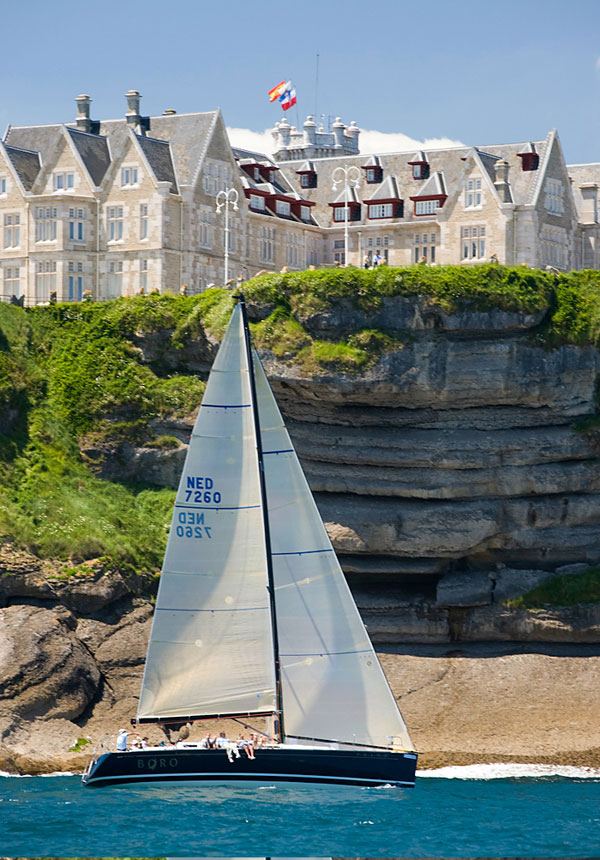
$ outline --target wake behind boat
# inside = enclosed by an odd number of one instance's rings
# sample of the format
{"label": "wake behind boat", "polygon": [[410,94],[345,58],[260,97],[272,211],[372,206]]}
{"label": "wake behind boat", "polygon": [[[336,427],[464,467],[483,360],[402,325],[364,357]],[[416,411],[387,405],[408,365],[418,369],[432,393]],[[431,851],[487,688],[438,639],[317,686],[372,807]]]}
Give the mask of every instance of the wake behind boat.
{"label": "wake behind boat", "polygon": [[145,780],[228,780],[293,781],[374,785],[414,785],[417,758],[399,711],[343,575],[257,354],[252,351],[245,304],[240,296],[211,371],[186,458],[176,499],[150,638],[136,724],[181,724],[191,721],[233,718],[247,723],[270,717],[277,744],[258,750],[254,759],[188,744],[102,754],[91,761],[82,779],[86,786]]}

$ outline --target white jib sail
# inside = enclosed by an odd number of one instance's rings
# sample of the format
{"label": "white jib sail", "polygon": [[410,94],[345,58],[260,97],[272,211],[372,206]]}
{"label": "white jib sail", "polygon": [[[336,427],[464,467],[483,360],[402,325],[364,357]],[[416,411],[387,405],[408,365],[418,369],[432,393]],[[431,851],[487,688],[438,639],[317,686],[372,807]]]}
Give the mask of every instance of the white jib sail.
{"label": "white jib sail", "polygon": [[284,729],[287,740],[311,738],[357,744],[413,749],[407,730],[354,602],[260,362],[255,354],[254,363],[265,470],[266,493],[269,516],[275,587],[275,600],[282,674]]}
{"label": "white jib sail", "polygon": [[200,411],[195,425],[176,498],[149,645],[138,713],[141,718],[195,716],[276,711],[273,650],[263,523],[254,426],[241,309],[236,306],[210,375]]}

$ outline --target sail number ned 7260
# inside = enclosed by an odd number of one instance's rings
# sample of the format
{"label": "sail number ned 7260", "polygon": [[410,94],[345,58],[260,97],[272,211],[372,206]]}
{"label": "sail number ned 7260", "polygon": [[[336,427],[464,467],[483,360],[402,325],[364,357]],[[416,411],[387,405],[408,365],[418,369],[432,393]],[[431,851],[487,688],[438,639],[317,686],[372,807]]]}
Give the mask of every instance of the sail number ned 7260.
{"label": "sail number ned 7260", "polygon": [[185,492],[186,497],[184,501],[199,504],[209,504],[213,503],[219,505],[221,501],[221,493],[217,490],[213,491],[214,483],[213,479],[209,477],[187,476],[186,480],[187,488]]}

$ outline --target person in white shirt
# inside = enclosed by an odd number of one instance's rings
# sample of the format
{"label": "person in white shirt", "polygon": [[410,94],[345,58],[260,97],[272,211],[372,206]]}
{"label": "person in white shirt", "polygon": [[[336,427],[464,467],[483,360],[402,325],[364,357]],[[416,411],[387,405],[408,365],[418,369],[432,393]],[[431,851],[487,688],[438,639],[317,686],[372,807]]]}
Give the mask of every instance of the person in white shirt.
{"label": "person in white shirt", "polygon": [[116,743],[116,747],[117,751],[127,751],[127,744],[128,734],[125,729],[120,729],[117,738]]}

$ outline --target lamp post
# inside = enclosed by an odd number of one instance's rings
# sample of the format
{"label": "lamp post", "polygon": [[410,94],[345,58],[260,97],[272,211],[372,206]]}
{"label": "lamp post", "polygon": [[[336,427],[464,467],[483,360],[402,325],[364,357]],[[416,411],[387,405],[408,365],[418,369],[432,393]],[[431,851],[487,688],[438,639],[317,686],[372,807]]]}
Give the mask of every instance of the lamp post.
{"label": "lamp post", "polygon": [[225,209],[225,227],[224,231],[225,235],[224,250],[224,270],[225,268],[224,281],[226,286],[228,279],[229,249],[229,204],[231,203],[235,212],[239,209],[238,204],[239,195],[235,188],[227,188],[218,192],[216,196],[217,205],[216,206],[216,213],[219,215],[224,205]]}
{"label": "lamp post", "polygon": [[349,192],[351,187],[355,189],[359,188],[360,173],[359,169],[353,165],[348,166],[338,166],[334,171],[332,175],[333,185],[333,190],[337,190],[339,183],[343,181],[344,185],[344,199],[345,203],[344,208],[344,248],[345,260],[344,265],[348,266],[348,252],[349,236],[348,229],[349,207]]}

